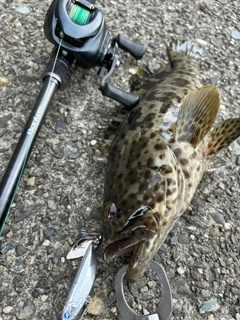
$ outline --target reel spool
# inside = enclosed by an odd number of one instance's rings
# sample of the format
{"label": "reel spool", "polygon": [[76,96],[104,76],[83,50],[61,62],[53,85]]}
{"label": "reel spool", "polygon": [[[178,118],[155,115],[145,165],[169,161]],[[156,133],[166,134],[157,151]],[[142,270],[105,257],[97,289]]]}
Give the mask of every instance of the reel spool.
{"label": "reel spool", "polygon": [[85,8],[81,5],[77,3],[75,3],[69,2],[67,8],[68,15],[71,21],[79,25],[84,25],[88,23],[91,17],[91,12],[87,9]]}

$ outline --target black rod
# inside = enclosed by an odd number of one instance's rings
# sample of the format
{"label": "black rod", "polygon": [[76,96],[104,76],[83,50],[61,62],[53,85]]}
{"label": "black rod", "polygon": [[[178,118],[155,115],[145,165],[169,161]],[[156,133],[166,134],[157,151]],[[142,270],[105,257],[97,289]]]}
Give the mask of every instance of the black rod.
{"label": "black rod", "polygon": [[7,167],[2,178],[0,185],[0,234],[1,234],[10,209],[13,200],[20,180],[36,138],[46,115],[49,106],[53,98],[55,93],[59,86],[59,82],[52,77],[46,77],[41,90],[33,108],[23,131],[14,151]]}

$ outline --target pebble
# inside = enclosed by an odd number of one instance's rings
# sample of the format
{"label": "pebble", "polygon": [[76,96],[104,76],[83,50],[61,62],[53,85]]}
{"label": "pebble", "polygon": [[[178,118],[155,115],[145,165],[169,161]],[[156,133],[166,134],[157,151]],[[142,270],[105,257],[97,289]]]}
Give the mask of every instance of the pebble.
{"label": "pebble", "polygon": [[227,231],[231,230],[231,226],[230,223],[225,223],[223,224],[223,228],[226,232]]}
{"label": "pebble", "polygon": [[188,238],[184,236],[180,236],[178,237],[178,241],[180,244],[184,244],[188,245],[190,242]]}
{"label": "pebble", "polygon": [[15,248],[15,246],[12,242],[8,242],[10,243],[7,243],[5,247],[1,248],[1,253],[4,254],[11,250]]}
{"label": "pebble", "polygon": [[17,12],[22,14],[27,15],[30,13],[30,9],[28,7],[24,6],[20,6],[16,8],[16,10]]}
{"label": "pebble", "polygon": [[187,221],[189,223],[197,227],[204,229],[206,226],[206,224],[203,220],[203,219],[197,216],[190,216],[186,214],[183,214],[183,216]]}
{"label": "pebble", "polygon": [[201,293],[202,297],[205,298],[209,298],[210,297],[210,293],[209,290],[203,289],[202,288]]}
{"label": "pebble", "polygon": [[211,299],[205,302],[200,306],[199,311],[202,314],[208,312],[216,312],[220,307],[219,303],[218,303],[216,298],[211,298]]}
{"label": "pebble", "polygon": [[143,286],[145,287],[140,288],[140,292],[143,293],[148,291],[148,287],[147,286]]}
{"label": "pebble", "polygon": [[46,295],[42,295],[41,297],[41,301],[44,302],[48,299],[48,296]]}
{"label": "pebble", "polygon": [[44,235],[47,237],[51,237],[53,235],[54,231],[54,229],[48,229],[44,231]]}
{"label": "pebble", "polygon": [[61,134],[65,132],[66,130],[66,122],[62,119],[61,119],[57,121],[55,127],[55,132],[59,134]]}
{"label": "pebble", "polygon": [[231,35],[232,38],[238,40],[240,40],[240,32],[236,30],[232,30]]}
{"label": "pebble", "polygon": [[11,312],[13,308],[12,306],[7,306],[2,309],[3,311],[3,313],[7,314]]}
{"label": "pebble", "polygon": [[116,313],[117,312],[117,308],[116,307],[112,307],[111,310],[112,313]]}
{"label": "pebble", "polygon": [[95,294],[91,300],[91,301],[87,309],[87,313],[88,313],[95,316],[102,314],[105,309],[105,303],[104,299],[106,299],[105,294],[106,293],[102,290],[101,290]]}
{"label": "pebble", "polygon": [[180,275],[184,274],[185,270],[181,267],[178,267],[176,270],[179,275]]}
{"label": "pebble", "polygon": [[26,265],[32,265],[33,264],[35,260],[35,256],[28,256],[30,257],[26,257],[24,261]]}
{"label": "pebble", "polygon": [[212,227],[209,231],[209,236],[214,237],[219,237],[220,235],[220,233],[219,228],[215,227]]}
{"label": "pebble", "polygon": [[71,159],[75,159],[79,157],[80,157],[81,153],[79,152],[75,152],[70,154],[69,154],[68,158]]}
{"label": "pebble", "polygon": [[218,223],[221,224],[222,224],[226,221],[225,220],[224,216],[220,213],[215,212],[211,212],[210,214],[213,220]]}
{"label": "pebble", "polygon": [[47,238],[43,243],[42,245],[46,247],[50,245],[50,242]]}
{"label": "pebble", "polygon": [[150,314],[148,310],[145,308],[142,309],[143,315],[149,315]]}
{"label": "pebble", "polygon": [[16,245],[15,251],[16,249],[17,256],[22,256],[26,251],[26,250],[22,245],[18,245],[17,247]]}
{"label": "pebble", "polygon": [[89,143],[93,146],[97,144],[97,140],[93,140]]}
{"label": "pebble", "polygon": [[208,45],[207,41],[206,41],[202,39],[196,39],[196,41],[199,45],[203,46],[207,46]]}
{"label": "pebble", "polygon": [[236,320],[240,320],[240,313],[237,313],[236,316]]}
{"label": "pebble", "polygon": [[55,211],[57,208],[57,203],[56,205],[55,201],[51,200],[48,200],[48,206],[51,210]]}
{"label": "pebble", "polygon": [[0,86],[5,86],[9,85],[10,81],[6,78],[4,77],[0,77]]}
{"label": "pebble", "polygon": [[207,320],[214,320],[214,316],[212,314],[208,316]]}
{"label": "pebble", "polygon": [[36,177],[30,177],[32,178],[28,178],[27,181],[27,185],[30,186],[34,186],[35,185]]}
{"label": "pebble", "polygon": [[156,285],[156,282],[151,280],[151,281],[148,282],[148,287],[149,289],[153,289]]}

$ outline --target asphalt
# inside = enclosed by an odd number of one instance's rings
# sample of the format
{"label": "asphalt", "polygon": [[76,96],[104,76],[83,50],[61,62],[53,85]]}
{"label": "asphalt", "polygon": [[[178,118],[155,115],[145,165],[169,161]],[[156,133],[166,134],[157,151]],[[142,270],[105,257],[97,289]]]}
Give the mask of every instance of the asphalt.
{"label": "asphalt", "polygon": [[[97,75],[98,67],[86,71],[73,64],[64,86],[57,92],[51,105],[20,183],[0,241],[2,253],[0,257],[0,320],[18,320],[61,319],[62,310],[80,260],[66,260],[66,256],[82,228],[102,233],[101,212],[106,162],[110,140],[105,133],[120,104],[103,97],[98,89],[100,81]],[[240,320],[240,314],[240,200],[240,139],[222,153],[227,165],[205,174],[189,208],[171,232],[155,258],[166,269],[173,295],[173,313],[170,319]],[[143,58],[138,62],[128,54],[121,52],[119,65],[110,79],[110,83],[125,90],[129,90],[129,77],[145,64],[153,72],[167,63],[166,44],[173,38],[193,40],[203,46],[208,58],[201,66],[203,84],[213,84],[219,87],[221,94],[221,104],[219,118],[239,117],[240,87],[240,4],[238,0],[179,1],[141,0],[121,1],[97,1],[97,6],[102,9],[111,37],[119,33],[129,38],[143,43],[147,49]],[[44,36],[43,25],[46,12],[51,2],[46,0],[40,1],[0,0],[0,166],[0,180],[42,86],[42,73],[51,55],[53,46]],[[128,258],[121,258],[109,264],[104,263],[101,245],[97,251],[98,261],[97,277],[90,295],[92,299],[85,320],[120,319],[114,289],[115,274]],[[159,289],[156,276],[148,272],[140,282],[127,293],[130,306],[142,314],[152,313],[159,302]]]}

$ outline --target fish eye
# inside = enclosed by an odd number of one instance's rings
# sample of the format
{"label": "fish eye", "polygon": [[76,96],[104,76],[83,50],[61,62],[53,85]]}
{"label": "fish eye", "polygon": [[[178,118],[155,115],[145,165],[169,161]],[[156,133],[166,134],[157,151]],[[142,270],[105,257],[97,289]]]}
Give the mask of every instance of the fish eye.
{"label": "fish eye", "polygon": [[117,209],[115,204],[113,202],[109,202],[105,204],[104,207],[103,211],[103,215],[105,219],[111,219],[115,217],[117,213]]}

